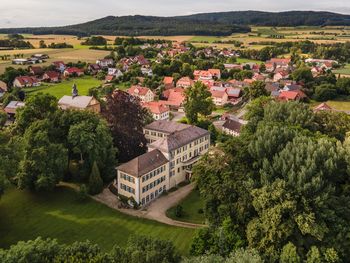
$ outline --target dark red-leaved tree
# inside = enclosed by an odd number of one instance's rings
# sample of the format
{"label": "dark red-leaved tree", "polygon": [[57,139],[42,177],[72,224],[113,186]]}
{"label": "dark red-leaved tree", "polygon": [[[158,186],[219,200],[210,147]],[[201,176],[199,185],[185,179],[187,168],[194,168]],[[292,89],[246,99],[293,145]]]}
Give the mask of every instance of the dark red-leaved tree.
{"label": "dark red-leaved tree", "polygon": [[143,132],[143,127],[149,120],[149,112],[141,106],[139,100],[124,91],[118,90],[107,96],[107,100],[105,108],[103,110],[103,115],[107,121],[111,129],[115,147],[117,147],[119,155],[119,161],[124,162],[128,161],[146,152],[147,148],[147,142]]}

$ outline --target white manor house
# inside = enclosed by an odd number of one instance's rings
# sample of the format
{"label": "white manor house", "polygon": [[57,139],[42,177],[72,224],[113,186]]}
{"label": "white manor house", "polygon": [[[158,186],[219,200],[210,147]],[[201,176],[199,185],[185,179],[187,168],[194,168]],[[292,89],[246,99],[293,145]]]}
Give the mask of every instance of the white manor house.
{"label": "white manor house", "polygon": [[176,186],[180,183],[191,178],[192,172],[192,165],[197,162],[202,155],[208,152],[210,144],[210,134],[208,131],[195,126],[188,125],[169,121],[160,120],[152,123],[144,127],[144,133],[148,141],[148,152],[132,160],[117,167],[117,179],[114,184],[118,189],[118,193],[129,198],[133,198],[140,206],[144,206],[159,196],[165,191]]}

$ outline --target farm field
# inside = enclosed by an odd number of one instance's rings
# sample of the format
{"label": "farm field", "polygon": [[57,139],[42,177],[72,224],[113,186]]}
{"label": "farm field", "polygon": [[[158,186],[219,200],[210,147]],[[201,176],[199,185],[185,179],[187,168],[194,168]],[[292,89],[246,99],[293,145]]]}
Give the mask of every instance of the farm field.
{"label": "farm field", "polygon": [[0,201],[0,247],[5,248],[22,240],[32,240],[39,236],[46,238],[56,238],[59,242],[69,244],[75,241],[83,241],[88,240],[99,245],[101,249],[107,251],[111,249],[115,244],[123,246],[131,235],[143,235],[172,241],[179,252],[184,255],[188,254],[191,240],[194,234],[195,230],[169,226],[153,221],[132,217],[111,209],[100,203],[90,200],[82,203],[77,201],[76,193],[67,188],[59,187],[55,191],[41,194],[34,194],[29,192],[12,189],[7,191]]}
{"label": "farm field", "polygon": [[60,83],[56,84],[46,84],[39,87],[27,88],[25,89],[27,90],[26,94],[29,96],[39,93],[39,92],[43,93],[47,93],[52,95],[59,99],[63,96],[66,95],[71,95],[71,90],[74,83],[76,84],[80,95],[88,95],[88,92],[90,88],[99,86],[102,82],[94,78],[89,76],[85,76],[85,77],[71,79],[69,80],[65,80]]}
{"label": "farm field", "polygon": [[[44,62],[46,63],[36,64],[42,66],[46,66],[50,65],[53,61],[64,61],[65,63],[82,61],[90,63],[94,63],[98,59],[103,58],[111,52],[107,51],[84,49],[29,49],[27,50],[14,50],[0,51],[0,56],[5,55],[12,55],[20,53],[25,55],[23,57],[29,57],[34,54],[41,53],[47,54],[51,57]],[[0,74],[4,72],[5,68],[10,66],[16,68],[24,67],[28,67],[28,65],[14,65],[9,61],[4,61],[0,60]]]}
{"label": "farm field", "polygon": [[194,190],[178,205],[181,205],[183,209],[183,216],[179,218],[175,214],[176,206],[169,209],[166,213],[168,217],[173,219],[175,220],[193,223],[200,224],[204,224],[205,222],[205,218],[204,213],[201,213],[197,212],[201,209],[203,210],[204,206],[204,202],[200,199],[199,191],[198,190]]}

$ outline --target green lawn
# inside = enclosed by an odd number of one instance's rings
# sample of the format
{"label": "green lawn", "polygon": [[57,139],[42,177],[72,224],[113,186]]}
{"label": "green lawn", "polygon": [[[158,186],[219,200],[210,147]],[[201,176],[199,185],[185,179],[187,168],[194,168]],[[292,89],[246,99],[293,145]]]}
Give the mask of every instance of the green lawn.
{"label": "green lawn", "polygon": [[56,238],[59,242],[69,244],[75,241],[82,241],[89,240],[99,245],[103,250],[108,251],[116,244],[123,246],[131,235],[143,235],[172,241],[178,250],[184,255],[188,254],[190,243],[195,230],[169,226],[153,221],[138,218],[125,215],[97,202],[90,200],[83,203],[77,201],[76,197],[76,193],[69,189],[60,186],[55,192],[43,194],[34,194],[24,191],[12,189],[5,193],[0,202],[0,247],[5,248],[22,240],[32,240],[39,236],[46,238]]}
{"label": "green lawn", "polygon": [[335,74],[339,74],[350,75],[350,64],[346,64],[344,68],[333,70],[334,75]]}
{"label": "green lawn", "polygon": [[348,101],[336,100],[338,101],[332,100],[334,101],[327,101],[326,103],[331,107],[334,109],[342,111],[350,111],[350,103],[349,99]]}
{"label": "green lawn", "polygon": [[237,58],[237,63],[254,63],[259,64],[259,65],[263,63],[262,61],[250,59],[242,58]]}
{"label": "green lawn", "polygon": [[39,87],[29,88],[26,89],[28,96],[33,95],[40,92],[45,93],[51,94],[59,99],[63,96],[66,95],[71,95],[72,84],[76,83],[80,95],[87,95],[90,88],[99,86],[102,82],[90,76],[84,76],[86,77],[76,78],[72,79],[63,81],[61,83],[55,84],[46,84]]}
{"label": "green lawn", "polygon": [[213,43],[213,42],[222,40],[222,38],[213,36],[195,36],[188,41],[190,42],[204,42]]}
{"label": "green lawn", "polygon": [[205,217],[203,213],[199,213],[198,210],[204,208],[204,203],[202,199],[200,197],[199,191],[197,190],[193,190],[180,204],[183,208],[183,216],[179,218],[180,217],[176,217],[175,212],[176,207],[170,208],[166,213],[168,217],[173,219],[175,220],[193,223],[200,224],[204,224],[205,222]]}

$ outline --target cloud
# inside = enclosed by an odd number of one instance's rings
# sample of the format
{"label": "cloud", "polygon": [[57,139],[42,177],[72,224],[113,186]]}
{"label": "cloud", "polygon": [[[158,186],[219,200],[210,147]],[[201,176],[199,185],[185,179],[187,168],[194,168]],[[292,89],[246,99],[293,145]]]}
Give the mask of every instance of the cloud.
{"label": "cloud", "polygon": [[185,15],[194,13],[226,11],[245,10],[280,11],[293,10],[321,10],[334,11],[344,13],[350,13],[350,5],[348,0],[265,0],[203,0],[100,0],[66,0],[54,1],[32,0],[15,0],[9,1],[1,0],[1,6],[0,27],[49,26],[53,26],[73,24],[87,21],[103,17],[109,15],[133,15],[138,14],[147,15],[166,16]]}

